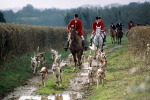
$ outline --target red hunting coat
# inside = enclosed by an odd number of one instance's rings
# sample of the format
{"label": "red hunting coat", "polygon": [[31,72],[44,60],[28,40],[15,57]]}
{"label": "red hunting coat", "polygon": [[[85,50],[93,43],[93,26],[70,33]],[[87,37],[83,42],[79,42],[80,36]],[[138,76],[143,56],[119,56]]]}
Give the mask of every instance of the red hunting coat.
{"label": "red hunting coat", "polygon": [[[82,24],[81,20],[77,20],[76,24],[75,21],[75,19],[72,19],[69,23],[67,27],[67,30],[70,31],[70,25],[74,25],[75,23],[75,28],[78,33],[79,36],[83,36],[84,35],[82,31]],[[69,34],[68,35],[69,37]]]}
{"label": "red hunting coat", "polygon": [[129,24],[128,27],[129,31],[133,26],[134,28],[134,24]]}
{"label": "red hunting coat", "polygon": [[96,30],[96,26],[99,27],[101,26],[101,31],[104,32],[106,32],[104,30],[104,26],[103,21],[97,23],[97,21],[94,21],[92,25],[92,30],[93,28],[92,34],[94,34]]}

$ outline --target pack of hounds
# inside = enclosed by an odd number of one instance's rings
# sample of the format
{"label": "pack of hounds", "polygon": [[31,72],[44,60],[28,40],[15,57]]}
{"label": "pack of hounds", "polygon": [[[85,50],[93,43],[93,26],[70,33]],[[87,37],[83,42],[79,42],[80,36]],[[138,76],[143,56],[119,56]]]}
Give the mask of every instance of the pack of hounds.
{"label": "pack of hounds", "polygon": [[[94,74],[94,67],[92,67],[93,57],[91,54],[91,50],[89,55],[88,58],[88,66],[87,70],[88,74],[88,83],[92,85],[93,83],[93,79],[96,74],[97,84],[97,89],[99,86],[99,82],[103,81],[102,82],[102,86],[104,86],[104,80],[106,80],[107,63],[107,59],[106,58],[108,54],[100,51],[99,49],[97,52],[95,62],[96,60],[96,67],[98,67],[97,71]],[[37,73],[37,67],[41,67],[41,71],[40,69],[39,73],[42,78],[42,84],[45,88],[46,84],[46,82],[48,78],[48,69],[44,66],[45,64],[45,56],[44,58],[45,53],[44,52],[40,53],[39,52],[39,46],[37,49],[37,53],[38,54],[34,53],[34,57],[31,57],[31,65],[30,63],[31,69],[34,74]],[[58,83],[58,85],[62,86],[62,80],[63,72],[61,68],[62,68],[61,63],[62,62],[61,58],[61,54],[58,54],[58,51],[57,51],[53,49],[51,49],[52,60],[53,58],[54,60],[54,61],[52,65],[52,69],[54,78],[54,85],[55,87]],[[68,63],[69,61],[68,65],[72,65],[74,62],[73,56],[74,55],[70,54],[68,56]],[[85,53],[83,53],[82,58],[85,64]]]}

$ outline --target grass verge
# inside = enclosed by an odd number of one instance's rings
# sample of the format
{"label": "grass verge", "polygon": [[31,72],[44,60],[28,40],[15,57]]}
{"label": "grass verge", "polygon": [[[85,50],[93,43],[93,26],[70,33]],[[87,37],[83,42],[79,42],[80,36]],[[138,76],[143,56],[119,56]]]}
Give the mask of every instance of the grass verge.
{"label": "grass verge", "polygon": [[125,99],[130,100],[146,100],[150,99],[150,97],[148,97],[150,92],[150,70],[150,66],[146,65],[146,62],[138,57],[134,56],[128,51],[127,50],[127,46],[124,46],[124,47],[117,50],[109,54],[107,58],[107,70],[106,77],[107,81],[103,83],[105,84],[104,87],[100,83],[98,90],[96,86],[94,86],[93,95],[92,95],[86,99],[88,100],[121,100]]}

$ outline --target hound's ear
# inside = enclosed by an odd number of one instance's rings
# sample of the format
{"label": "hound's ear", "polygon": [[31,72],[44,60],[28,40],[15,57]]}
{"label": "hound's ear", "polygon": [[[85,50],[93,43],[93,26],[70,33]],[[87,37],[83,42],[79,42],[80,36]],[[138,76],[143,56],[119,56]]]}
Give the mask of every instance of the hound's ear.
{"label": "hound's ear", "polygon": [[103,62],[103,60],[100,60],[100,62]]}
{"label": "hound's ear", "polygon": [[42,71],[38,72],[41,73],[42,73]]}
{"label": "hound's ear", "polygon": [[106,58],[108,54],[109,53],[106,53]]}

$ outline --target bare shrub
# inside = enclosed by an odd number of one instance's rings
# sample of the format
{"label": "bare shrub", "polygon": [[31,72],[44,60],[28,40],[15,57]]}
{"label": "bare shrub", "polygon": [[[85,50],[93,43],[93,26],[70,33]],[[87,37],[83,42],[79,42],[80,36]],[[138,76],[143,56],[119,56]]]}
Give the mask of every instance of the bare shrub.
{"label": "bare shrub", "polygon": [[149,50],[148,52],[147,50],[148,48],[147,44],[150,44],[150,26],[136,26],[138,27],[134,27],[129,31],[128,38],[129,41],[128,50],[132,52],[133,54],[138,55],[144,60],[149,60],[149,58],[148,58],[150,54]]}
{"label": "bare shrub", "polygon": [[[10,56],[15,55],[21,55],[26,53],[30,53],[37,50],[35,49],[39,46],[41,51],[50,50],[50,47],[55,49],[59,49],[64,47],[67,40],[68,32],[66,26],[65,28],[59,27],[41,26],[28,25],[24,25],[8,23],[0,23],[0,61],[6,61]],[[86,37],[86,32],[87,31],[83,30],[85,35],[85,39]]]}

